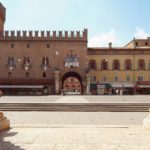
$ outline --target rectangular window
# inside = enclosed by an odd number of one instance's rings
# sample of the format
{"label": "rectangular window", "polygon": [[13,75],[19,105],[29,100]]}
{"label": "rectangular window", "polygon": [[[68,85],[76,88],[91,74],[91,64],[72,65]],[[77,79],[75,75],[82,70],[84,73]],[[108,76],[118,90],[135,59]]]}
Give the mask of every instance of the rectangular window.
{"label": "rectangular window", "polygon": [[7,63],[8,67],[13,69],[16,65],[16,59],[13,57],[8,57]]}
{"label": "rectangular window", "polygon": [[46,72],[43,72],[43,78],[46,78]]}
{"label": "rectangular window", "polygon": [[27,48],[30,48],[30,44],[27,44]]}
{"label": "rectangular window", "polygon": [[8,72],[8,77],[9,79],[12,75],[12,72]]}
{"label": "rectangular window", "polygon": [[148,46],[148,42],[145,42],[145,46]]}
{"label": "rectangular window", "polygon": [[114,81],[118,81],[118,76],[115,76],[114,79]]}
{"label": "rectangular window", "polygon": [[29,72],[26,72],[26,78],[29,78]]}
{"label": "rectangular window", "polygon": [[12,42],[11,47],[12,48],[14,48],[14,44]]}
{"label": "rectangular window", "polygon": [[29,65],[31,62],[31,58],[29,57],[24,57],[23,60],[23,64],[25,65]]}
{"label": "rectangular window", "polygon": [[105,82],[107,81],[107,77],[105,75],[103,78],[104,83]]}
{"label": "rectangular window", "polygon": [[47,70],[49,66],[49,58],[47,57],[43,57],[42,59],[42,63],[41,67],[45,70]]}
{"label": "rectangular window", "polygon": [[47,57],[43,57],[42,60],[42,65],[47,66],[49,65],[49,58]]}
{"label": "rectangular window", "polygon": [[26,71],[30,69],[31,67],[31,58],[29,57],[24,57],[23,60],[22,65],[23,69],[27,70]]}
{"label": "rectangular window", "polygon": [[138,81],[143,81],[144,79],[144,77],[142,76],[138,76]]}
{"label": "rectangular window", "polygon": [[141,81],[144,81],[144,77],[142,75],[141,77]]}
{"label": "rectangular window", "polygon": [[126,80],[129,81],[130,81],[130,76],[127,76]]}
{"label": "rectangular window", "polygon": [[96,81],[96,76],[91,76],[91,77],[90,80],[91,78],[91,83]]}

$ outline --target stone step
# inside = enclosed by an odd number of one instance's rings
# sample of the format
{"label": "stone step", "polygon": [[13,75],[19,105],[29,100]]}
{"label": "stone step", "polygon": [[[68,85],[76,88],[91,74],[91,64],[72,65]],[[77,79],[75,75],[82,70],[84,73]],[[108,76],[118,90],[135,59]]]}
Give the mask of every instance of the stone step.
{"label": "stone step", "polygon": [[0,106],[0,111],[67,111],[74,112],[72,111],[85,112],[148,112],[150,107],[150,103],[1,103]]}

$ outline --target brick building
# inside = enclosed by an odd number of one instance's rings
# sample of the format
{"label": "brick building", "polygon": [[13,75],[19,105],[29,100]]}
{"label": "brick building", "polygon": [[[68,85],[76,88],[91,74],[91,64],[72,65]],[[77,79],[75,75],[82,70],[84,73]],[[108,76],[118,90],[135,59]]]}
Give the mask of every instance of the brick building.
{"label": "brick building", "polygon": [[127,94],[142,93],[149,94],[150,80],[150,38],[143,40],[139,40],[135,39],[124,47],[113,48],[111,42],[107,48],[90,48],[87,46],[88,40],[88,32],[86,28],[82,32],[78,31],[37,31],[5,31],[4,26],[6,15],[6,8],[0,3],[0,49],[1,53],[0,58],[0,89],[6,94],[61,94],[62,90],[68,87],[68,91],[77,92],[79,94],[116,94],[123,93]]}

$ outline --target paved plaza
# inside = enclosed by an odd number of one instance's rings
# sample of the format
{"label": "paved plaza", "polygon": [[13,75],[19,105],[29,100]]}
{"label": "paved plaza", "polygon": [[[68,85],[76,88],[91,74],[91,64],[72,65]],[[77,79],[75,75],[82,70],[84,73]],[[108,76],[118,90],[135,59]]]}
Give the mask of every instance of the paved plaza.
{"label": "paved plaza", "polygon": [[[11,124],[11,129],[0,133],[0,150],[150,150],[150,131],[145,131],[142,126],[143,119],[150,113],[146,112],[35,112],[15,111],[11,112],[6,110],[4,113],[10,120]],[[1,102],[5,100],[8,102],[17,102],[20,98],[20,101],[25,102],[29,102],[29,99],[31,102],[50,101],[55,102],[61,100],[64,102],[69,101],[71,98],[78,101],[81,99],[85,102],[86,101],[96,101],[100,100],[105,97],[92,96],[80,97],[68,96],[62,97],[58,96],[46,97],[2,97],[0,100]],[[120,101],[119,100],[123,102],[131,100],[126,97],[122,97],[118,96],[116,100],[114,99],[117,97],[112,97],[112,100],[109,96],[101,101]],[[142,100],[144,102],[149,100],[148,96],[144,96]],[[136,102],[142,98],[137,96],[135,100],[133,96],[132,99]]]}
{"label": "paved plaza", "polygon": [[101,112],[4,112],[7,117],[11,120],[11,126],[14,127],[23,127],[21,126],[28,127],[40,127],[38,126],[44,127],[67,126],[119,126],[123,127],[136,126],[142,126],[142,122],[144,118],[148,115],[148,112]]}
{"label": "paved plaza", "polygon": [[150,148],[150,133],[145,131],[141,128],[139,127],[119,128],[115,128],[93,127],[86,127],[88,126],[81,127],[77,126],[79,127],[66,127],[60,128],[62,127],[48,128],[14,128],[7,132],[7,131],[1,133],[0,136],[0,149],[3,150],[149,150]]}
{"label": "paved plaza", "polygon": [[120,96],[73,96],[67,95],[65,96],[4,96],[0,98],[0,103],[150,103],[150,96],[148,95],[127,96],[123,95],[123,96],[118,95]]}

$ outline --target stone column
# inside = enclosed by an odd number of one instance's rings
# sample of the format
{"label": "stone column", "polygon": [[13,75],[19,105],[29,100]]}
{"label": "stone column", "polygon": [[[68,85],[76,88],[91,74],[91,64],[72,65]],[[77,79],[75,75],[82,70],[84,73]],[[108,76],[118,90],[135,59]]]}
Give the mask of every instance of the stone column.
{"label": "stone column", "polygon": [[90,92],[90,74],[86,74],[86,94],[88,95],[92,94]]}
{"label": "stone column", "polygon": [[4,116],[4,115],[1,111],[0,113],[0,131],[7,129],[11,128],[10,127],[10,121],[5,117]]}
{"label": "stone column", "polygon": [[55,92],[56,94],[60,94],[60,71],[58,70],[53,72],[55,73]]}

